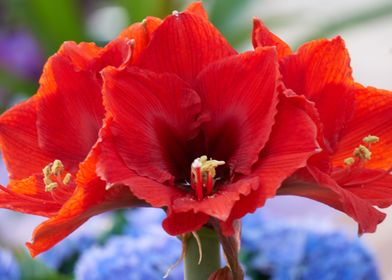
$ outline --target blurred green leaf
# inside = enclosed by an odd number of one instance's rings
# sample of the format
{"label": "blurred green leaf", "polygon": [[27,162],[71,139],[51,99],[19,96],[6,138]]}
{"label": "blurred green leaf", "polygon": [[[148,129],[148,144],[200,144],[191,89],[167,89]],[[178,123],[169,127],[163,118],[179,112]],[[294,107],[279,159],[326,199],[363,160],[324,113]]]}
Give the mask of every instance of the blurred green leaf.
{"label": "blurred green leaf", "polygon": [[38,87],[38,82],[29,80],[27,79],[23,79],[22,77],[11,74],[10,72],[0,68],[0,85],[6,89],[13,92],[12,93],[13,95],[17,94],[21,94],[30,95],[34,94]]}
{"label": "blurred green leaf", "polygon": [[12,12],[17,14],[19,16],[19,20],[25,21],[25,23],[33,29],[40,40],[40,42],[44,44],[47,54],[51,54],[55,52],[63,42],[68,40],[83,41],[84,37],[84,28],[80,12],[79,1],[75,0],[33,0],[15,0],[13,1],[8,1],[7,4]]}
{"label": "blurred green leaf", "polygon": [[355,27],[359,25],[385,17],[389,16],[390,18],[392,15],[392,3],[386,4],[364,10],[348,16],[344,17],[340,20],[335,21],[322,27],[318,28],[316,32],[309,34],[305,36],[295,44],[296,47],[308,41],[313,40],[317,38],[326,37],[338,34],[341,30]]}
{"label": "blurred green leaf", "polygon": [[32,259],[25,250],[21,250],[16,253],[21,272],[21,280],[44,280],[42,279],[49,280],[70,280],[73,278],[68,275],[62,275],[48,268],[40,261],[36,259]]}
{"label": "blurred green leaf", "polygon": [[169,14],[175,9],[173,1],[167,0],[146,0],[142,1],[138,0],[117,0],[118,4],[126,8],[133,22],[141,21],[147,16],[154,16],[158,17],[163,18]]}

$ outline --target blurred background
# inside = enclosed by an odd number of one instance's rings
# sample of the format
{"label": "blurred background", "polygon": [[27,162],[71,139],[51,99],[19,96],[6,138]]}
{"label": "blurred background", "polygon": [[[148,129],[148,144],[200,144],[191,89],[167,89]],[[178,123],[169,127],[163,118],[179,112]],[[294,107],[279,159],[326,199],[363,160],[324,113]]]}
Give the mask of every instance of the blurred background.
{"label": "blurred background", "polygon": [[[286,197],[271,200],[266,207],[245,220],[242,259],[250,279],[392,279],[392,259],[389,252],[392,247],[392,219],[388,218],[378,229],[377,233],[363,236],[359,241],[356,236],[356,225],[342,214],[322,205],[305,199]],[[32,230],[42,219],[0,210],[0,279],[108,279],[116,275],[115,279],[160,279],[180,254],[180,241],[165,235],[160,228],[161,212],[146,210],[116,212],[93,219],[81,229],[46,254],[34,261],[26,254],[23,244],[30,239]],[[150,0],[0,0],[0,112],[34,94],[38,87],[38,80],[46,59],[56,51],[63,41],[94,41],[101,46],[114,38],[124,28],[148,15],[163,17],[175,10],[182,10],[190,1]],[[344,38],[351,55],[355,79],[360,83],[392,90],[392,2],[388,0],[320,0],[316,1],[296,0],[204,0],[210,19],[225,36],[234,47],[241,51],[251,49],[252,16],[259,16],[271,30],[290,44],[294,50],[304,42],[321,37],[333,37],[339,34]],[[4,166],[0,161],[0,184],[7,184],[7,174]],[[169,279],[181,279],[181,265],[170,273]],[[161,255],[168,256],[163,263]]]}

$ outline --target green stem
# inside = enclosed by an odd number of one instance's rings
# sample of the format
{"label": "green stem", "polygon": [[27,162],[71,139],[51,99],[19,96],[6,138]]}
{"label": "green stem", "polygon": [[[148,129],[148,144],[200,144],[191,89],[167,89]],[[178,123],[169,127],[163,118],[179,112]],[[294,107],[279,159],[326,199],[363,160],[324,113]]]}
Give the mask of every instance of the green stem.
{"label": "green stem", "polygon": [[218,269],[220,268],[220,242],[214,230],[203,228],[197,232],[201,243],[202,249],[202,259],[199,265],[199,247],[196,239],[193,235],[188,238],[187,245],[187,249],[185,259],[185,280],[207,280],[210,275]]}

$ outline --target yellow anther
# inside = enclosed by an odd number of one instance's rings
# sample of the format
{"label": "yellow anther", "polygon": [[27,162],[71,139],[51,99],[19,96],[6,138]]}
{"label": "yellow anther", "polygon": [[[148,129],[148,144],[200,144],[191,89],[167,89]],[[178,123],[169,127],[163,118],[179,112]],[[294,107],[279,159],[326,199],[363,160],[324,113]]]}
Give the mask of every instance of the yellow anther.
{"label": "yellow anther", "polygon": [[56,182],[52,182],[54,183],[51,183],[45,186],[45,190],[46,192],[50,192],[54,190],[54,189],[58,187],[58,184]]}
{"label": "yellow anther", "polygon": [[350,166],[355,163],[355,159],[353,157],[349,157],[344,160],[344,164],[347,166]]}
{"label": "yellow anther", "polygon": [[52,184],[54,182],[48,177],[44,177],[43,181],[44,181],[45,186]]}
{"label": "yellow anther", "polygon": [[70,173],[68,173],[64,176],[63,180],[63,184],[65,185],[68,185],[70,183],[72,176]]}
{"label": "yellow anther", "polygon": [[62,175],[60,174],[64,171],[64,167],[61,161],[59,160],[55,160],[52,165],[51,168],[51,170],[52,174],[57,176],[58,175]]}
{"label": "yellow anther", "polygon": [[371,158],[371,154],[372,154],[369,149],[362,145],[360,145],[354,150],[353,155],[356,157],[363,160],[370,160]]}
{"label": "yellow anther", "polygon": [[226,163],[223,161],[219,161],[211,159],[209,161],[207,156],[204,155],[194,161],[194,167],[199,167],[202,174],[206,174],[207,172],[213,177],[217,176],[216,175],[216,171],[215,169],[219,166],[223,165]]}
{"label": "yellow anther", "polygon": [[42,171],[45,178],[48,178],[51,174],[51,166],[49,165],[47,165]]}
{"label": "yellow anther", "polygon": [[371,135],[369,135],[363,138],[363,142],[367,144],[371,144],[379,142],[380,138],[377,136]]}

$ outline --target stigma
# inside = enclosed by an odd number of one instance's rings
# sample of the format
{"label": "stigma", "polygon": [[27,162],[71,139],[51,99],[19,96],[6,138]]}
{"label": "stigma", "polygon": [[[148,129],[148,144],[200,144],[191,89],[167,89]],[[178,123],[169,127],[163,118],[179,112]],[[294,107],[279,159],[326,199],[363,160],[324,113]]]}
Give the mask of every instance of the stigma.
{"label": "stigma", "polygon": [[72,176],[70,173],[66,173],[65,170],[64,166],[60,160],[55,160],[54,162],[47,165],[42,171],[44,176],[43,181],[45,185],[45,191],[47,192],[51,192],[60,186],[67,186],[69,185],[72,178]]}
{"label": "stigma", "polygon": [[191,187],[195,192],[197,200],[202,200],[205,195],[211,195],[213,192],[215,182],[216,170],[217,167],[225,164],[225,162],[211,159],[209,161],[207,156],[204,155],[195,159],[191,166]]}

